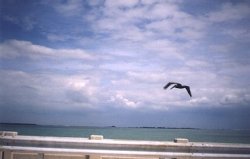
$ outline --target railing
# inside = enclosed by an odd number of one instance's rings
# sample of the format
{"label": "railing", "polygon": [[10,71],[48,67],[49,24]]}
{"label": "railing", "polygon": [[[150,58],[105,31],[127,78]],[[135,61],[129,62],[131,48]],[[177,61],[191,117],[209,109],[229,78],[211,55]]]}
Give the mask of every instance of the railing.
{"label": "railing", "polygon": [[173,159],[200,158],[206,159],[207,158],[218,158],[222,159],[233,158],[237,159],[240,158],[250,158],[250,144],[236,144],[214,143],[204,143],[190,142],[186,139],[177,139],[173,142],[144,141],[124,140],[117,140],[105,139],[101,136],[92,135],[90,138],[80,138],[58,137],[25,136],[19,135],[15,132],[0,132],[0,159],[81,159],[139,159],[146,158],[163,159],[169,158]]}

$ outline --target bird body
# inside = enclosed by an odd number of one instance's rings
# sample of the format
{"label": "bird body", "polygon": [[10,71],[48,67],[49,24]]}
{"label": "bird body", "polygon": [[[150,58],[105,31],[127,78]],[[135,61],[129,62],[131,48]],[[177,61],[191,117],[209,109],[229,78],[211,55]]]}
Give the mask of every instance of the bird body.
{"label": "bird body", "polygon": [[179,83],[174,82],[170,82],[163,87],[165,89],[166,89],[171,85],[172,85],[174,86],[169,89],[171,89],[176,88],[181,89],[185,88],[190,96],[191,98],[192,96],[191,91],[189,86],[183,85]]}

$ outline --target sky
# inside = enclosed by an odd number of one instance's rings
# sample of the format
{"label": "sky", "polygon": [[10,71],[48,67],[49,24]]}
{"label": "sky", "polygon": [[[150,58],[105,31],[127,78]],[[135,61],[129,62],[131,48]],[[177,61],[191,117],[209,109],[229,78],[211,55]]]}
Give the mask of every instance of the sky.
{"label": "sky", "polygon": [[[27,0],[0,0],[0,77],[0,122],[29,123],[57,125],[100,126],[119,126],[186,127],[216,129],[250,129],[250,2],[241,0],[113,0],[43,0],[39,1]],[[163,90],[164,85],[170,81],[177,82],[190,86],[193,97],[190,98],[186,91],[182,89]]]}

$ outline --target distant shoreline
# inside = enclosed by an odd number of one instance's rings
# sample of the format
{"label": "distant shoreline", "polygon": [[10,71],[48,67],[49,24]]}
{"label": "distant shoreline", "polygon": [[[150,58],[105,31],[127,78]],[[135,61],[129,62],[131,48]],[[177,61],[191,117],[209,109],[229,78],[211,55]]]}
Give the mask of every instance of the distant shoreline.
{"label": "distant shoreline", "polygon": [[31,123],[0,123],[2,125],[26,125],[37,126],[35,125],[39,126],[39,125]]}
{"label": "distant shoreline", "polygon": [[99,128],[97,127],[104,128],[136,128],[151,129],[196,129],[196,130],[201,128],[197,128],[183,127],[159,127],[143,126],[127,127],[111,126],[78,126],[62,125],[42,125],[31,123],[7,123],[3,122],[5,123],[0,123],[0,125],[13,125],[28,126],[44,126],[59,127],[80,127],[78,128],[83,127],[90,127]]}
{"label": "distant shoreline", "polygon": [[42,124],[26,123],[10,123],[2,122],[4,123],[0,123],[0,125],[8,125],[25,126],[36,126],[53,127],[61,127],[78,128],[130,128],[147,129],[175,129],[198,130],[250,130],[250,129],[218,129],[199,128],[185,127],[172,127],[150,126],[113,126],[115,125],[107,126],[80,126],[64,125],[50,125]]}
{"label": "distant shoreline", "polygon": [[45,125],[30,123],[9,123],[3,122],[5,123],[0,123],[0,125],[10,125],[27,126],[40,126],[57,127],[70,127],[73,128],[71,127],[79,128],[84,127],[103,128],[132,128],[149,129],[189,129],[198,130],[202,128],[198,128],[184,127],[162,127],[146,126],[133,126],[135,127],[126,126],[128,127],[124,126],[125,127],[121,126],[79,126],[63,125]]}

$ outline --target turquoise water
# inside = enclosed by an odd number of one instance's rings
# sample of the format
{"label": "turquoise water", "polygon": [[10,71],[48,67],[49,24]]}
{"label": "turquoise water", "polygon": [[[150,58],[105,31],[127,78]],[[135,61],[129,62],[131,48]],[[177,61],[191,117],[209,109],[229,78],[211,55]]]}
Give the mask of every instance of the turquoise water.
{"label": "turquoise water", "polygon": [[49,136],[68,137],[82,137],[86,138],[93,134],[98,135],[102,135],[108,139],[119,139],[140,140],[144,140],[167,141],[173,141],[173,139],[179,137],[184,138],[188,138],[192,142],[212,142],[235,143],[245,143],[250,144],[250,130],[217,130],[195,129],[171,129],[149,128],[128,128],[106,127],[78,127],[56,126],[51,126],[29,125],[16,125],[0,124],[0,130],[11,131],[17,131],[21,135]]}

